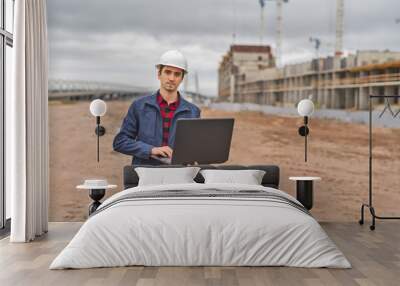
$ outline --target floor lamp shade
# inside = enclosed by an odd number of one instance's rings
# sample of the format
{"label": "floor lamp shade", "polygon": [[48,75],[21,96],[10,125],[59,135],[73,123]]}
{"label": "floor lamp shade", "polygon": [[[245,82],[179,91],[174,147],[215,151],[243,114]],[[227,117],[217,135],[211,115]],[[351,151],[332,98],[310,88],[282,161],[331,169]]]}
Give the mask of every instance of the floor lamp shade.
{"label": "floor lamp shade", "polygon": [[90,105],[90,111],[92,115],[98,117],[96,116],[101,116],[105,115],[107,108],[106,104],[103,100],[99,99],[96,99],[92,101]]}
{"label": "floor lamp shade", "polygon": [[298,104],[298,108],[297,106],[298,112],[301,116],[309,116],[313,113],[314,109],[314,103],[309,99],[302,99]]}

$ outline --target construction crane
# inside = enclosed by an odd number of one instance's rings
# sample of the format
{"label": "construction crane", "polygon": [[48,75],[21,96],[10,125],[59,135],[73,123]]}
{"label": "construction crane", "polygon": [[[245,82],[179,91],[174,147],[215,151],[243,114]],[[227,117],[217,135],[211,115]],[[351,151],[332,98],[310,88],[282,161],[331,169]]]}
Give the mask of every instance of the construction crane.
{"label": "construction crane", "polygon": [[328,48],[329,50],[335,47],[334,43],[328,42],[321,40],[321,38],[315,37],[309,37],[309,42],[313,43],[314,45],[315,53],[315,57],[316,59],[320,57],[320,48]]}
{"label": "construction crane", "polygon": [[260,6],[260,35],[259,33],[260,41],[260,45],[263,45],[264,26],[264,14],[265,0],[259,0]]}
{"label": "construction crane", "polygon": [[276,28],[276,51],[275,51],[277,62],[277,66],[280,67],[282,63],[282,29],[283,25],[282,12],[282,3],[288,3],[289,0],[276,0],[277,9]]}
{"label": "construction crane", "polygon": [[232,0],[233,13],[232,17],[233,15],[233,26],[232,41],[232,45],[235,45],[236,41],[236,1],[234,0]]}
{"label": "construction crane", "polygon": [[310,37],[309,40],[310,42],[314,43],[315,52],[316,58],[317,60],[319,57],[319,49],[321,45],[321,40],[318,38],[314,37]]}
{"label": "construction crane", "polygon": [[199,79],[198,73],[196,70],[194,75],[195,85],[195,91],[198,96],[200,94]]}
{"label": "construction crane", "polygon": [[343,42],[344,22],[344,0],[336,0],[336,35],[335,52],[335,56],[340,57],[343,53]]}
{"label": "construction crane", "polygon": [[[190,78],[190,86],[189,83],[189,76],[185,76],[184,79],[183,93],[184,92],[191,92],[196,94],[196,95],[200,94],[199,76],[197,70],[195,70]],[[194,92],[193,89],[193,87],[194,88]],[[194,87],[193,86],[194,83]],[[190,89],[191,87],[191,91]]]}
{"label": "construction crane", "polygon": [[272,2],[272,1],[276,2],[276,7],[277,11],[276,15],[276,31],[275,35],[276,47],[275,53],[276,63],[278,67],[281,66],[282,46],[282,24],[283,20],[282,15],[282,4],[287,2],[288,4],[289,0],[259,0],[259,1],[261,8],[260,32],[260,45],[264,44],[263,43],[264,25],[264,10],[265,2],[267,1]]}

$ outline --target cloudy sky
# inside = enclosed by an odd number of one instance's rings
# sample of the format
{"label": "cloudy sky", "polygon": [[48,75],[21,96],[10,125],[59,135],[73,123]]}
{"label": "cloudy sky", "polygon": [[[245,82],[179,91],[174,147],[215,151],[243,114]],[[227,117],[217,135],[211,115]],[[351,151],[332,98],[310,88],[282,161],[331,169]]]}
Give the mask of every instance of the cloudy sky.
{"label": "cloudy sky", "polygon": [[[235,44],[259,44],[260,18],[260,6],[258,0],[162,0],[155,1],[135,0],[50,0],[47,1],[50,54],[50,78],[57,79],[90,80],[113,82],[153,88],[157,88],[157,80],[154,66],[161,54],[168,49],[179,49],[185,54],[189,62],[190,73],[188,87],[194,89],[194,73],[198,74],[200,92],[210,95],[217,95],[217,70],[219,62],[232,43],[235,32]],[[325,55],[332,54],[335,41],[335,18],[336,0],[289,0],[289,3],[283,5],[283,63],[291,63],[309,60],[314,54],[313,46],[309,41],[310,35],[322,39],[321,54]],[[382,50],[387,49],[400,51],[400,23],[396,24],[396,19],[400,19],[400,0],[345,0],[345,19],[344,48],[346,52],[370,49]],[[265,14],[264,43],[275,47],[275,22],[276,14],[275,3],[266,1]]]}

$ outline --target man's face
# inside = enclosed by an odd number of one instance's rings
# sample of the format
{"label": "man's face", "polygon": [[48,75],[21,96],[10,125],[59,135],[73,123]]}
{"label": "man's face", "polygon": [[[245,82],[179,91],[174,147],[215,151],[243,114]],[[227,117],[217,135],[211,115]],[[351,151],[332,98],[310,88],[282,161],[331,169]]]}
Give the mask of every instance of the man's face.
{"label": "man's face", "polygon": [[177,90],[179,86],[183,79],[183,70],[175,67],[167,66],[162,67],[162,71],[158,73],[158,78],[160,81],[160,85],[161,87],[169,92],[173,92]]}

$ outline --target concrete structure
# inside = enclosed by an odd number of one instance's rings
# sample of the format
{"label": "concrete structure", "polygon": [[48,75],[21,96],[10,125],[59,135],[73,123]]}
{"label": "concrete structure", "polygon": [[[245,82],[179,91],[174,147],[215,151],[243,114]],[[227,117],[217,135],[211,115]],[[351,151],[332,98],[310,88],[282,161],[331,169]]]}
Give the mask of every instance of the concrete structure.
{"label": "concrete structure", "polygon": [[[350,55],[346,57],[331,57],[316,59],[312,61],[298,64],[287,65],[280,69],[274,67],[261,69],[257,72],[248,69],[249,63],[244,66],[236,65],[230,74],[224,62],[230,56],[231,50],[221,64],[219,69],[220,79],[232,78],[229,90],[220,89],[219,100],[223,101],[227,99],[227,94],[231,94],[230,102],[246,102],[282,106],[292,106],[302,99],[311,96],[318,107],[341,109],[368,109],[368,94],[381,95],[399,95],[400,83],[400,52],[380,51],[359,51],[354,55]],[[392,104],[400,101],[392,99]],[[383,103],[383,99],[375,103]],[[256,65],[257,61],[252,64]]]}
{"label": "concrete structure", "polygon": [[257,76],[258,72],[275,66],[275,65],[270,46],[233,45],[232,45],[228,53],[223,58],[218,71],[218,93],[221,100],[226,101],[233,101],[237,96],[237,87],[239,82],[245,81],[247,75],[251,79]]}

